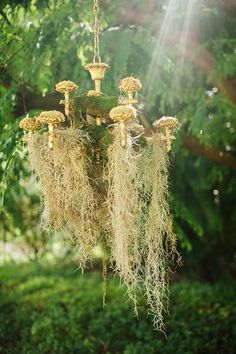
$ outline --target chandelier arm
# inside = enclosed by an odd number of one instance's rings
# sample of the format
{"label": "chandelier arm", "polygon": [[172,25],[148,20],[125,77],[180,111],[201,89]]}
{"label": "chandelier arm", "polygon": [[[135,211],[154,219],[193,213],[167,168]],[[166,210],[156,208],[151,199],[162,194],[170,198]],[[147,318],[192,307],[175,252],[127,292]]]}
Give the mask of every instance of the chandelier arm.
{"label": "chandelier arm", "polygon": [[99,37],[100,31],[98,18],[99,10],[99,0],[94,0],[93,5],[94,23],[93,29],[94,35],[94,49],[93,47],[94,53],[93,61],[94,63],[98,62],[101,62],[100,54]]}

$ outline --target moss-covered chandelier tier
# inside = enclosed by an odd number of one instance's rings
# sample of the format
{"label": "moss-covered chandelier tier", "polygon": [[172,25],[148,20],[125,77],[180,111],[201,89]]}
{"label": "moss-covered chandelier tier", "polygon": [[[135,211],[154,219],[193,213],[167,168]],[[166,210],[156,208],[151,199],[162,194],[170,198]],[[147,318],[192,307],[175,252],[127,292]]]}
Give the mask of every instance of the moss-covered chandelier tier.
{"label": "moss-covered chandelier tier", "polygon": [[[119,83],[120,97],[110,96],[102,92],[102,81],[109,66],[101,61],[99,51],[98,0],[94,0],[93,10],[95,19],[94,28],[94,61],[85,66],[94,82],[94,89],[81,95],[78,85],[71,81],[63,81],[56,84],[55,90],[65,95],[60,103],[64,105],[64,114],[56,110],[42,112],[36,117],[26,117],[20,122],[20,126],[27,134],[23,136],[28,148],[30,164],[40,183],[43,203],[42,222],[43,227],[52,228],[64,234],[77,246],[81,267],[85,267],[88,260],[92,260],[94,247],[100,244],[107,262],[123,280],[127,287],[129,296],[134,302],[135,312],[137,312],[138,290],[145,294],[148,306],[148,312],[153,315],[154,326],[159,329],[163,328],[163,310],[166,306],[168,274],[170,264],[178,254],[176,250],[176,240],[172,227],[172,222],[168,204],[168,155],[179,122],[173,117],[163,117],[155,121],[151,130],[147,132],[139,120],[139,113],[136,108],[138,101],[138,91],[143,88],[139,79],[132,76],[121,79]],[[105,275],[105,266],[102,267]]]}

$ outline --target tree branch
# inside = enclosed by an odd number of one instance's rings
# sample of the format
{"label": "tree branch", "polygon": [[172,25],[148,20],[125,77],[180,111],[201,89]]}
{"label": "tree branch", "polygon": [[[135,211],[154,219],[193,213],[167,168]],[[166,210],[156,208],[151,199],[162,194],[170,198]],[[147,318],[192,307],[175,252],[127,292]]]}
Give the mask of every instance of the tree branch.
{"label": "tree branch", "polygon": [[14,111],[14,116],[18,117],[25,114],[25,111],[29,111],[33,109],[42,109],[49,110],[53,109],[58,110],[64,112],[64,110],[63,105],[59,105],[60,97],[58,94],[49,94],[44,97],[43,97],[39,94],[34,93],[30,91],[26,88],[21,88],[19,92],[16,97],[16,103]]}
{"label": "tree branch", "polygon": [[189,135],[185,135],[183,141],[183,147],[187,149],[192,152],[192,153],[205,158],[232,169],[236,170],[236,158],[233,157],[230,153],[219,150],[211,146],[208,146],[202,143],[195,137]]}
{"label": "tree branch", "polygon": [[235,12],[236,10],[236,4],[235,0],[217,0],[220,6],[226,9],[226,10]]}

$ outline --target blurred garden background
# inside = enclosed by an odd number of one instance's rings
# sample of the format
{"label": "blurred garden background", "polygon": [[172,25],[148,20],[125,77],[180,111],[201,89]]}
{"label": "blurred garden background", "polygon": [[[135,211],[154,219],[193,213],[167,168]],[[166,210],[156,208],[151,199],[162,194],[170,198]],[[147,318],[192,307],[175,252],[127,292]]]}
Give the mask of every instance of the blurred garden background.
{"label": "blurred garden background", "polygon": [[0,125],[1,135],[0,168],[1,179],[0,192],[0,353],[76,353],[81,354],[94,353],[139,354],[236,353],[236,265],[235,261],[236,227],[236,0],[100,0],[101,50],[103,61],[111,65],[103,84],[103,92],[118,95],[117,84],[121,78],[135,73],[143,83],[139,100],[143,113],[142,120],[151,122],[165,115],[176,116],[181,124],[171,155],[170,180],[170,201],[178,243],[183,260],[182,267],[175,269],[171,276],[169,313],[167,313],[165,334],[153,330],[151,319],[146,315],[144,302],[140,308],[139,319],[135,317],[125,289],[112,273],[108,272],[107,305],[102,308],[102,278],[100,253],[95,250],[93,267],[88,267],[83,276],[78,268],[78,253],[62,235],[48,234],[40,229],[40,210],[39,185],[30,172],[27,162],[27,151],[21,140],[23,132],[18,128],[19,122],[27,113],[34,115],[46,109],[57,109],[63,111],[63,106],[59,105],[60,95],[54,93],[54,85],[61,80],[73,80],[85,91],[91,88],[89,73],[82,68],[92,59],[93,42],[92,25],[92,0],[1,0],[0,5]]}

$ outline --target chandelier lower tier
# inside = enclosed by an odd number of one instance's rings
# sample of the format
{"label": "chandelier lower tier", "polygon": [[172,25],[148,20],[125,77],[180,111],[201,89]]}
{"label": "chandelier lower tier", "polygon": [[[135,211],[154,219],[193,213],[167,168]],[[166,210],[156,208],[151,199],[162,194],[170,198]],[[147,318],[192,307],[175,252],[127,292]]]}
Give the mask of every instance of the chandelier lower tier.
{"label": "chandelier lower tier", "polygon": [[107,262],[123,280],[127,287],[129,296],[133,301],[136,313],[140,290],[145,295],[149,312],[153,317],[154,326],[159,329],[163,328],[163,311],[166,307],[168,274],[171,262],[178,256],[176,249],[176,238],[172,228],[172,222],[168,202],[168,153],[175,138],[173,134],[178,129],[178,120],[173,117],[163,117],[155,121],[150,131],[146,132],[139,119],[137,93],[142,87],[140,80],[132,76],[120,80],[119,89],[124,94],[120,97],[112,97],[101,92],[101,83],[109,66],[94,57],[94,61],[84,68],[89,71],[94,84],[95,89],[78,96],[79,87],[71,81],[62,81],[55,86],[55,90],[65,95],[60,103],[64,105],[64,113],[55,110],[42,112],[36,117],[26,117],[19,124],[27,133],[22,139],[27,143],[30,164],[40,183],[43,204],[42,219],[43,227],[56,230],[64,235],[76,245],[81,267],[85,267],[88,261],[92,261],[94,248],[99,245]]}

